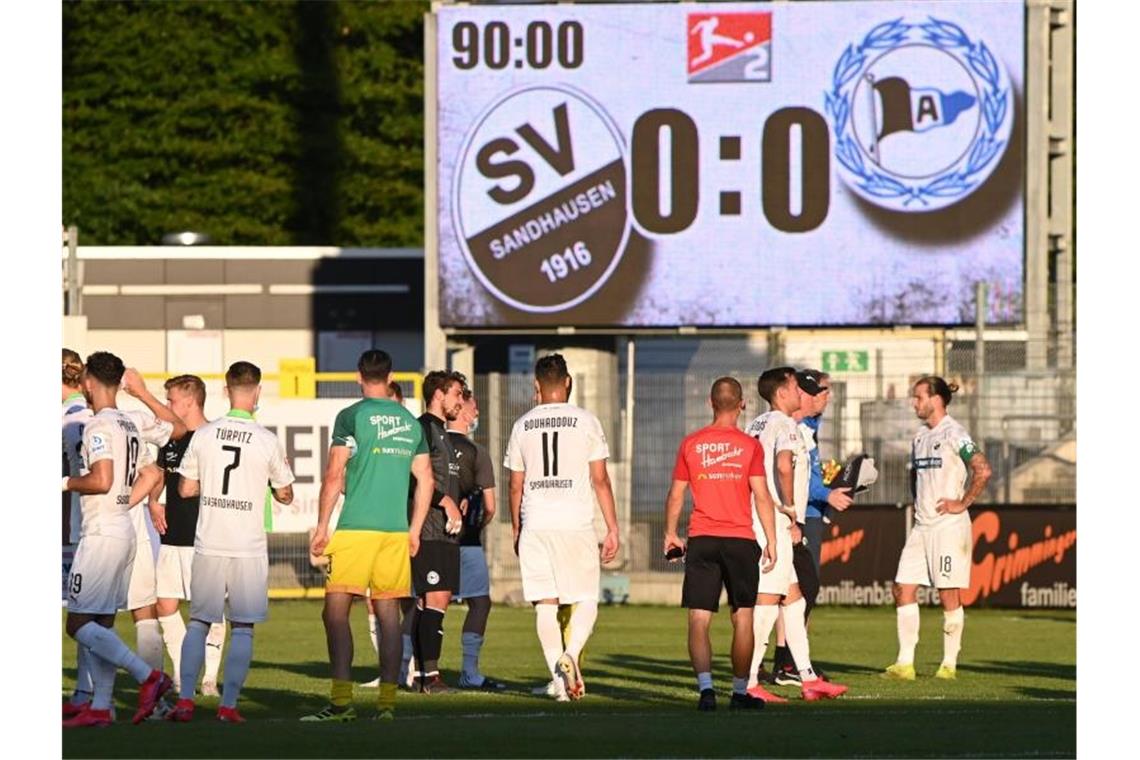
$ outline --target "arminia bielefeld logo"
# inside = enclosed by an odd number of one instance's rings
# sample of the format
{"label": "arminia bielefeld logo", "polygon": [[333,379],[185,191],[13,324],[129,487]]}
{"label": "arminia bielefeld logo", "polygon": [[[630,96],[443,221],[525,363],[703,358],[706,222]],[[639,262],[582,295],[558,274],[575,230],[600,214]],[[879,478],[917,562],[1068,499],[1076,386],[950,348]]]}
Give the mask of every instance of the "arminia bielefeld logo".
{"label": "arminia bielefeld logo", "polygon": [[922,23],[906,23],[902,18],[876,25],[857,43],[848,44],[833,70],[831,90],[825,94],[825,108],[836,136],[835,153],[841,175],[849,187],[865,199],[883,208],[906,212],[927,212],[951,206],[981,186],[997,166],[1009,142],[1014,115],[1008,74],[983,41],[972,39],[958,24],[930,17]]}

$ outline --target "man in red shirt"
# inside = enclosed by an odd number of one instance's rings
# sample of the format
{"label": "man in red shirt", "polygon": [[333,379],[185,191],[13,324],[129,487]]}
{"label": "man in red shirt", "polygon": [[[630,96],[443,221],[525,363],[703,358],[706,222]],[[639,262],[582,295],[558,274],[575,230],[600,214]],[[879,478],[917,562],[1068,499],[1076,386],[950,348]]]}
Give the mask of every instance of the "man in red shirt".
{"label": "man in red shirt", "polygon": [[[736,427],[744,406],[740,383],[729,376],[714,381],[709,398],[714,415],[713,423],[687,436],[680,445],[666,505],[665,554],[674,553],[673,559],[686,555],[682,605],[688,609],[688,646],[700,693],[698,710],[715,711],[716,699],[711,676],[711,647],[709,628],[713,613],[718,611],[722,586],[727,593],[732,610],[733,638],[732,642],[733,688],[729,709],[763,709],[764,701],[746,694],[753,647],[753,612],[761,569],[759,563],[763,554],[763,572],[771,571],[776,559],[774,506],[765,483],[764,455],[761,444]],[[692,488],[693,510],[690,518],[688,546],[676,535],[686,487]],[[757,517],[768,541],[762,553],[753,528],[753,498]]]}

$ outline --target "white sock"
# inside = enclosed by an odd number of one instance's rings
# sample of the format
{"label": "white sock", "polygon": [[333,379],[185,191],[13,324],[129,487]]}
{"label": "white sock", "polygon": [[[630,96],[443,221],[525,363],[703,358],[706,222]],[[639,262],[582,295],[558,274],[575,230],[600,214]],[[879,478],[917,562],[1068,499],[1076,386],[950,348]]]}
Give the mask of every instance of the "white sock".
{"label": "white sock", "polygon": [[955,670],[957,658],[961,647],[961,641],[964,625],[964,608],[960,606],[952,611],[944,611],[944,655],[941,664]]}
{"label": "white sock", "polygon": [[748,678],[742,677],[735,677],[734,675],[732,682],[732,689],[734,694],[746,694],[748,687]]}
{"label": "white sock", "polygon": [[226,628],[225,621],[218,623],[214,623],[209,626],[209,631],[205,641],[205,667],[204,680],[217,683],[218,674],[222,659],[223,646],[225,641]]}
{"label": "white sock", "polygon": [[176,610],[173,614],[159,617],[162,632],[162,636],[167,652],[171,658],[173,675],[176,687],[180,686],[180,667],[182,643],[186,632],[185,623],[180,613]]}
{"label": "white sock", "polygon": [[181,655],[180,678],[180,699],[193,699],[199,673],[202,669],[206,653],[206,639],[209,627],[206,623],[196,620],[191,620],[184,637]]}
{"label": "white sock", "polygon": [[920,622],[919,607],[917,603],[912,603],[897,607],[897,623],[899,646],[899,651],[896,663],[906,665],[913,664],[915,648],[918,642]]}
{"label": "white sock", "polygon": [[164,660],[163,639],[157,619],[143,619],[135,622],[137,649],[138,655],[154,670],[164,670]]}
{"label": "white sock", "polygon": [[85,704],[91,700],[94,692],[94,684],[89,662],[89,658],[93,657],[88,648],[77,641],[77,668],[76,685],[70,701],[73,705]]}
{"label": "white sock", "polygon": [[566,647],[566,652],[572,656],[576,661],[587,643],[597,619],[598,611],[598,604],[596,600],[585,600],[577,603],[572,612],[569,625],[570,635]]}
{"label": "white sock", "polygon": [[137,682],[142,683],[150,676],[152,668],[122,642],[112,629],[104,628],[93,621],[85,624],[75,634],[76,640],[88,647],[91,652],[118,667],[124,668]]}
{"label": "white sock", "polygon": [[784,606],[783,611],[786,644],[791,654],[802,681],[811,681],[817,678],[811,664],[810,657],[808,636],[804,619],[804,614],[806,607],[806,602],[802,597],[792,603]]}
{"label": "white sock", "polygon": [[408,683],[409,673],[412,667],[414,658],[414,646],[411,634],[402,634],[402,661],[400,675],[400,682]]}
{"label": "white sock", "polygon": [[479,672],[478,663],[481,650],[484,640],[484,635],[472,632],[463,632],[461,636],[463,656],[463,674],[471,685],[478,686],[482,685],[484,678]]}
{"label": "white sock", "polygon": [[558,605],[544,604],[535,604],[536,616],[536,629],[545,660],[548,666],[548,672],[554,677],[557,661],[561,656],[563,652],[561,629],[557,619]]}
{"label": "white sock", "polygon": [[379,641],[378,636],[378,628],[377,619],[373,611],[370,610],[368,614],[369,634],[374,651],[378,652]]}
{"label": "white sock", "polygon": [[713,681],[711,672],[706,671],[697,674],[698,691],[701,691],[713,688]]}
{"label": "white sock", "polygon": [[749,688],[758,684],[757,672],[764,657],[768,640],[779,613],[779,605],[756,605],[753,612],[754,651],[748,681]]}
{"label": "white sock", "polygon": [[221,706],[235,708],[241,689],[248,674],[252,657],[253,635],[253,628],[246,626],[232,628],[229,650],[226,658],[225,667],[226,671],[222,693]]}
{"label": "white sock", "polygon": [[89,651],[88,656],[88,667],[91,674],[94,689],[91,704],[91,709],[106,710],[112,707],[114,685],[117,672],[117,668],[115,664]]}

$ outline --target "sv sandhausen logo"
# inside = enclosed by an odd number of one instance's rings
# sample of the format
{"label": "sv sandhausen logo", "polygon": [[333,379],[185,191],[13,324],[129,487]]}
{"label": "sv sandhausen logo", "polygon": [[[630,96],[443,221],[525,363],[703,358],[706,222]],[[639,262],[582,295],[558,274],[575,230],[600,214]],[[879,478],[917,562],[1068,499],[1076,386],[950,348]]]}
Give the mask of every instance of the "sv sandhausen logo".
{"label": "sv sandhausen logo", "polygon": [[858,43],[849,44],[833,67],[831,89],[825,93],[825,110],[835,132],[835,154],[840,175],[853,191],[875,205],[900,212],[924,212],[945,208],[965,198],[981,186],[996,168],[1009,142],[1013,119],[1010,82],[1006,71],[983,40],[972,38],[958,23],[929,16],[925,21],[906,22],[901,18],[875,25]]}

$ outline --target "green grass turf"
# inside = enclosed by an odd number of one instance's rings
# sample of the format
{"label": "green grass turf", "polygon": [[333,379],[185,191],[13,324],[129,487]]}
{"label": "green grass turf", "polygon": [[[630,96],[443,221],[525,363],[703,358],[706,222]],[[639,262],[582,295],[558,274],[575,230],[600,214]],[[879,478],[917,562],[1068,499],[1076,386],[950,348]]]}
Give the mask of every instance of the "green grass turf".
{"label": "green grass turf", "polygon": [[[586,698],[572,704],[529,695],[529,689],[545,680],[531,609],[494,608],[482,657],[482,672],[509,683],[510,692],[495,695],[461,692],[437,697],[399,692],[397,721],[380,723],[363,719],[374,711],[375,690],[356,688],[356,708],[362,719],[350,724],[302,724],[296,719],[321,707],[328,698],[328,668],[319,602],[273,602],[269,622],[256,628],[253,665],[238,706],[250,722],[235,727],[214,721],[215,699],[200,699],[194,722],[129,724],[136,697],[134,682],[121,672],[117,681],[118,722],[110,728],[64,731],[63,757],[583,757],[713,757],[748,756],[781,757],[1056,757],[1076,754],[1076,615],[1071,611],[968,610],[957,682],[932,679],[941,657],[941,611],[923,610],[916,682],[900,683],[880,679],[879,672],[897,653],[893,609],[820,608],[813,616],[813,659],[835,680],[852,687],[846,696],[830,702],[803,703],[793,687],[772,687],[793,701],[748,714],[729,713],[728,619],[723,610],[713,624],[714,674],[721,704],[715,714],[695,712],[696,686],[687,658],[684,609],[654,607],[603,607],[585,658]],[[354,679],[363,683],[376,675],[363,606],[355,606],[353,621],[356,643]],[[445,624],[444,677],[453,684],[461,661],[459,634],[465,610],[449,610]],[[75,645],[63,635],[63,691],[69,694],[74,681]],[[133,625],[120,614],[117,628],[128,645],[134,645]]]}

